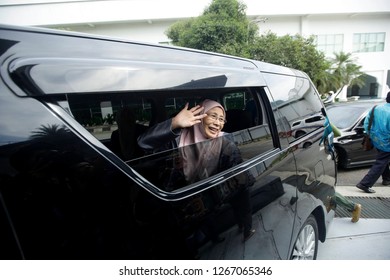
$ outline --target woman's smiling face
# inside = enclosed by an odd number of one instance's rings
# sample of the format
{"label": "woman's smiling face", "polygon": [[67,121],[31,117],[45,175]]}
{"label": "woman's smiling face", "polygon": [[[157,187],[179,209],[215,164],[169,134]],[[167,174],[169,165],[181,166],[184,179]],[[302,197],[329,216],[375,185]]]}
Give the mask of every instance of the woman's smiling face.
{"label": "woman's smiling face", "polygon": [[207,139],[208,138],[217,138],[222,129],[225,123],[225,118],[224,111],[219,107],[215,107],[206,112],[207,116],[203,120],[204,133]]}

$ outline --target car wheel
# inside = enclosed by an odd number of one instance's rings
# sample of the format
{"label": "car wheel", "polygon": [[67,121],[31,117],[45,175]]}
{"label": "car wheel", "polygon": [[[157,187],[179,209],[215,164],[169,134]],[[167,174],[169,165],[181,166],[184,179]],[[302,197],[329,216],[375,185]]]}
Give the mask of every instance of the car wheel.
{"label": "car wheel", "polygon": [[317,256],[318,246],[319,241],[318,238],[318,228],[316,220],[313,215],[310,215],[302,227],[295,242],[292,253],[290,259],[293,260],[315,260]]}
{"label": "car wheel", "polygon": [[305,149],[309,148],[312,144],[311,142],[306,142],[303,144],[303,148]]}

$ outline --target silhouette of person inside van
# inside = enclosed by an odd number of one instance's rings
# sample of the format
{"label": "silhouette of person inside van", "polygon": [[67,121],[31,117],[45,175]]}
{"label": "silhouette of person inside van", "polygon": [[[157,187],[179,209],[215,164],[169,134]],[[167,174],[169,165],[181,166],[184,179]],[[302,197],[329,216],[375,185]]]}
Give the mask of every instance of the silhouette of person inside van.
{"label": "silhouette of person inside van", "polygon": [[[222,105],[215,101],[206,99],[201,104],[189,109],[188,102],[185,106],[176,116],[152,127],[138,138],[138,145],[145,150],[164,150],[170,147],[172,148],[179,147],[180,156],[179,169],[188,184],[207,178],[242,162],[240,151],[234,143],[226,137],[221,137],[225,134],[222,130],[226,121],[226,114]],[[230,204],[234,211],[240,231],[242,231],[244,241],[248,240],[256,231],[252,228],[252,211],[250,203],[250,196],[248,187],[254,183],[254,178],[248,173],[243,173],[214,188],[216,196],[222,201]],[[219,242],[221,238],[214,234],[214,241]]]}
{"label": "silhouette of person inside van", "polygon": [[141,152],[137,145],[137,135],[143,132],[142,127],[136,123],[136,117],[132,109],[128,107],[123,107],[116,113],[116,118],[118,129],[113,131],[111,135],[111,143],[113,152],[121,158],[126,161],[134,158],[135,157],[140,156]]}

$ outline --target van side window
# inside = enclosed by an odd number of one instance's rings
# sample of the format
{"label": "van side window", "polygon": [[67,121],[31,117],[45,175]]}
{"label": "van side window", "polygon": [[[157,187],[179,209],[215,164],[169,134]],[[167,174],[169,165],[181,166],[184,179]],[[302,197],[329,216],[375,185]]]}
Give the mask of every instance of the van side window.
{"label": "van side window", "polygon": [[83,126],[94,136],[98,139],[117,155],[125,160],[130,159],[123,156],[123,149],[130,149],[120,145],[119,126],[127,127],[127,132],[129,132],[129,126],[133,126],[135,135],[133,137],[134,139],[127,138],[122,140],[128,141],[127,146],[136,144],[135,140],[137,136],[148,128],[152,120],[152,109],[153,105],[149,99],[137,97],[132,94],[122,95],[108,94],[84,94],[80,93],[76,95],[74,94],[67,96],[67,104],[60,104]]}
{"label": "van side window", "polygon": [[239,150],[244,161],[262,155],[274,147],[264,105],[257,95],[257,89],[213,89],[212,91],[208,90],[159,92],[108,94],[74,94],[67,97],[68,104],[64,105],[71,115],[108,148],[151,183],[163,190],[168,191],[174,190],[168,184],[172,185],[172,179],[174,180],[175,189],[183,187],[196,182],[186,182],[183,178],[179,179],[172,178],[173,174],[172,171],[180,159],[179,149],[174,147],[157,152],[143,151],[137,144],[137,138],[149,128],[174,116],[188,103],[191,108],[206,99],[211,99],[217,101],[225,108],[227,121],[224,126],[225,138],[234,143]]}
{"label": "van side window", "polygon": [[289,142],[301,137],[308,133],[314,131],[323,126],[325,119],[321,112],[322,103],[317,92],[309,79],[303,77],[264,73],[265,78],[270,92],[273,98],[273,102],[271,104],[274,111],[278,126],[280,136],[287,137]]}
{"label": "van side window", "polygon": [[232,134],[235,142],[240,150],[244,160],[260,155],[273,148],[273,143],[268,121],[266,117],[264,105],[261,100],[257,97],[256,93],[248,92],[236,92],[224,95],[222,101],[225,107],[227,123],[225,124],[224,131]]}

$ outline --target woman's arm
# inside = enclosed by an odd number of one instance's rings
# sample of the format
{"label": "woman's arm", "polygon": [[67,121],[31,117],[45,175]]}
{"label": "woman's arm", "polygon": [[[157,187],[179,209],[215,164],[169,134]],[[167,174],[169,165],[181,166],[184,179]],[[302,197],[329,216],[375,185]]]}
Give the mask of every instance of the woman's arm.
{"label": "woman's arm", "polygon": [[142,149],[147,150],[151,150],[158,149],[165,146],[165,145],[174,140],[180,135],[181,129],[193,126],[195,124],[200,123],[203,118],[207,116],[206,114],[199,114],[204,108],[198,105],[188,110],[188,102],[183,109],[174,117],[158,124],[150,128],[144,133],[138,137],[138,144]]}
{"label": "woman's arm", "polygon": [[148,130],[138,137],[138,144],[142,149],[147,150],[151,150],[158,149],[162,147],[175,140],[180,134],[181,129],[180,128],[172,130],[171,128],[172,118],[157,124],[150,128]]}

